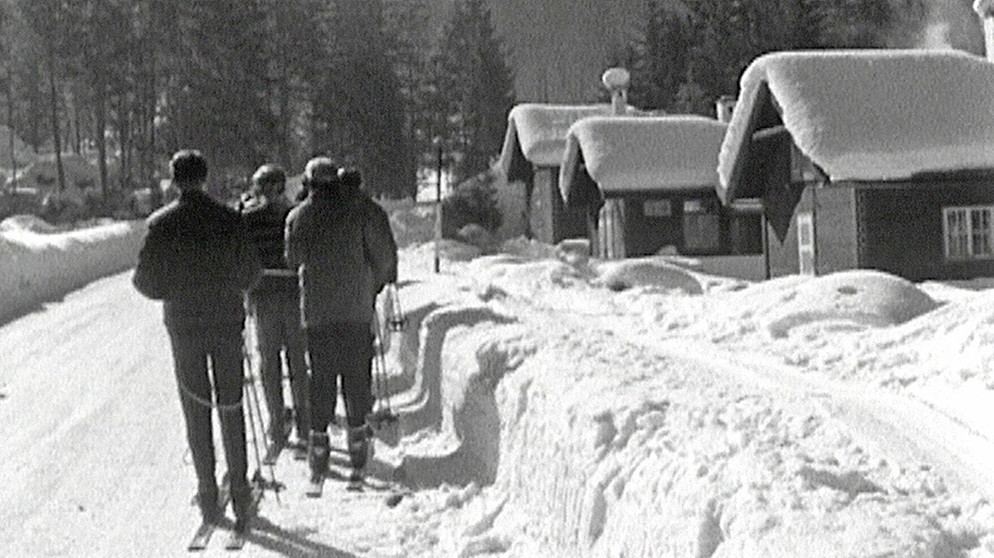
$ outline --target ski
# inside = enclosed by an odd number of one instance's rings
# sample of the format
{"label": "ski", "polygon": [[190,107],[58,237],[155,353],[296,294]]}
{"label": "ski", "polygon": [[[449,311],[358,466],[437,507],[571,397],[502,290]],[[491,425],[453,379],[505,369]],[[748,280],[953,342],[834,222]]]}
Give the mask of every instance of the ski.
{"label": "ski", "polygon": [[226,550],[241,550],[245,545],[248,535],[251,530],[251,523],[258,511],[259,504],[263,494],[263,488],[261,484],[257,483],[253,483],[251,496],[252,500],[249,510],[249,516],[246,521],[246,525],[244,530],[232,529],[225,545]]}
{"label": "ski", "polygon": [[[187,547],[189,551],[200,551],[206,549],[211,537],[219,524],[206,521],[202,521],[196,530]],[[218,504],[222,511],[222,513],[230,500],[230,490],[227,473],[226,473],[222,480],[218,497]]]}

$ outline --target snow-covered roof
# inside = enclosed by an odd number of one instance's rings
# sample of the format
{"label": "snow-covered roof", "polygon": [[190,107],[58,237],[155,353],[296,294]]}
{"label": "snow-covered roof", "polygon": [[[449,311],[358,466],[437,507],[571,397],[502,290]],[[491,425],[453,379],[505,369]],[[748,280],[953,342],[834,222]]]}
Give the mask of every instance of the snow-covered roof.
{"label": "snow-covered roof", "polygon": [[693,115],[644,117],[609,116],[591,117],[578,121],[569,129],[560,175],[560,190],[565,201],[571,202],[571,192],[592,180],[604,195],[613,192],[648,191],[688,191],[715,188],[718,182],[716,170],[719,150],[728,125],[711,118]]}
{"label": "snow-covered roof", "polygon": [[952,50],[863,50],[859,51],[802,51],[773,53],[759,57],[746,69],[741,79],[739,100],[720,151],[718,171],[720,178],[719,195],[727,202],[740,197],[760,197],[763,192],[744,191],[743,178],[760,157],[748,157],[754,132],[781,124],[799,149],[833,181],[878,181],[905,180],[920,174],[964,170],[994,169],[994,64],[976,56]]}
{"label": "snow-covered roof", "polygon": [[530,168],[534,166],[556,167],[561,164],[567,132],[572,124],[585,117],[610,114],[611,106],[607,104],[581,105],[556,105],[532,103],[517,104],[509,113],[508,125],[498,166],[507,174],[509,180],[524,179],[517,171],[523,167]]}

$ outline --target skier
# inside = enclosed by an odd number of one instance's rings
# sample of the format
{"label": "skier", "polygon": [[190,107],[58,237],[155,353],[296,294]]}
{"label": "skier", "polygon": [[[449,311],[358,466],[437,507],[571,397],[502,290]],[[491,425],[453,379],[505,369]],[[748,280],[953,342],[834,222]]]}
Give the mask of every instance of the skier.
{"label": "skier", "polygon": [[243,200],[242,212],[249,235],[255,244],[265,269],[262,278],[248,294],[248,309],[255,322],[256,341],[259,349],[263,389],[270,419],[268,434],[274,451],[278,453],[287,443],[287,436],[291,427],[288,416],[289,409],[284,410],[283,377],[283,364],[281,355],[285,356],[290,381],[293,409],[292,414],[299,448],[306,445],[310,430],[309,420],[308,381],[304,336],[301,328],[298,279],[295,271],[289,269],[285,261],[283,236],[286,217],[292,206],[283,194],[286,184],[286,173],[276,165],[267,164],[260,167],[252,177],[252,190],[249,197]]}
{"label": "skier", "polygon": [[219,488],[216,481],[211,411],[214,405],[218,409],[237,533],[247,531],[252,501],[251,490],[247,477],[246,432],[242,405],[243,371],[243,331],[244,323],[243,294],[259,279],[261,268],[257,255],[246,234],[238,213],[211,199],[204,191],[208,169],[204,157],[197,150],[181,150],[170,161],[172,181],[180,193],[179,198],[153,213],[148,219],[148,228],[133,277],[133,284],[144,296],[163,301],[164,321],[171,343],[176,375],[189,445],[198,482],[198,502],[205,525],[217,524],[223,519],[224,510],[219,503]]}
{"label": "skier", "polygon": [[352,466],[358,471],[365,467],[369,450],[367,416],[372,409],[371,368],[373,345],[372,325],[375,297],[384,284],[396,281],[397,249],[385,212],[355,186],[343,186],[339,169],[328,157],[316,157],[305,166],[304,183],[309,192],[308,198],[289,213],[285,231],[286,257],[292,268],[298,268],[300,273],[302,318],[311,366],[311,430],[308,456],[312,483],[320,484],[328,465],[329,440],[327,428],[334,419],[337,394],[337,378],[341,377],[347,424],[346,440]]}

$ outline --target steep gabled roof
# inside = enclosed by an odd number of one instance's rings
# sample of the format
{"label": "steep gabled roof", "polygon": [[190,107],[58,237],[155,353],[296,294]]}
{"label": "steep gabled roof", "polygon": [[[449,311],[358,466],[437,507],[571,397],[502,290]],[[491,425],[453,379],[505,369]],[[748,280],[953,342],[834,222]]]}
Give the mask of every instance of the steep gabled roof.
{"label": "steep gabled roof", "polygon": [[907,180],[919,175],[959,171],[994,169],[994,64],[972,55],[956,51],[920,50],[865,50],[857,51],[805,51],[773,53],[759,57],[746,69],[741,79],[739,99],[720,153],[718,167],[720,182],[718,193],[726,203],[738,198],[762,196],[754,181],[743,180],[763,162],[752,143],[779,132],[788,134],[803,155],[810,159],[832,181],[886,181]]}
{"label": "steep gabled roof", "polygon": [[606,104],[584,105],[555,105],[531,103],[515,105],[509,113],[506,134],[498,166],[505,172],[509,181],[529,179],[533,167],[557,167],[561,164],[567,131],[574,122],[588,116],[610,114],[612,108]]}
{"label": "steep gabled roof", "polygon": [[594,184],[605,197],[615,193],[639,191],[656,192],[682,192],[714,190],[718,182],[716,170],[719,149],[728,125],[714,119],[695,115],[640,117],[611,116],[589,117],[577,122],[569,129],[560,176],[560,190],[566,203],[577,203],[581,200],[588,200],[592,192],[580,192]]}

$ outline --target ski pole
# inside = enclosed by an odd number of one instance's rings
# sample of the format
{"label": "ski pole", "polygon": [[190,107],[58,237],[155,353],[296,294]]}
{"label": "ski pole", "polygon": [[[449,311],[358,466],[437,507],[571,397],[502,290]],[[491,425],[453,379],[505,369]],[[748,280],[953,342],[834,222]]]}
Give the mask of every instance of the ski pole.
{"label": "ski pole", "polygon": [[246,396],[248,400],[249,420],[252,429],[253,445],[257,468],[256,472],[257,480],[264,489],[269,484],[279,501],[279,492],[274,467],[269,465],[272,482],[266,483],[261,472],[264,466],[259,449],[259,435],[261,434],[268,453],[268,441],[265,436],[265,431],[260,402],[257,391],[250,356],[247,351],[247,343],[242,346],[247,376],[245,383]]}

